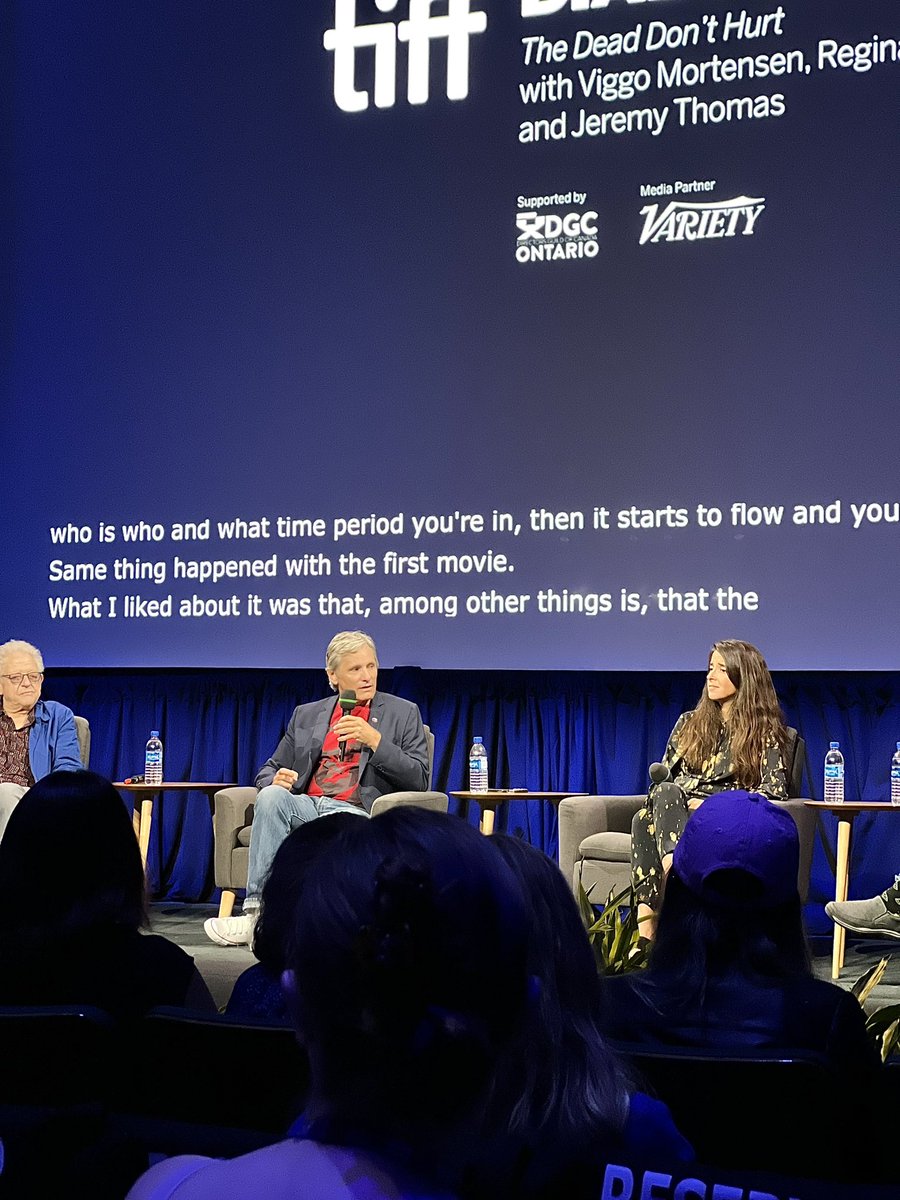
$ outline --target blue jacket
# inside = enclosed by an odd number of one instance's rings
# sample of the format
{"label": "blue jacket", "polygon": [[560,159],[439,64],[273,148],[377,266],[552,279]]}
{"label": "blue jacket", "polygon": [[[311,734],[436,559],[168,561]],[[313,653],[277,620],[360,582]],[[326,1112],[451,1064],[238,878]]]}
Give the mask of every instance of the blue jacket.
{"label": "blue jacket", "polygon": [[36,782],[54,770],[66,770],[73,771],[83,769],[73,714],[70,709],[56,702],[40,700],[34,709],[34,722],[29,735],[28,752],[31,771]]}

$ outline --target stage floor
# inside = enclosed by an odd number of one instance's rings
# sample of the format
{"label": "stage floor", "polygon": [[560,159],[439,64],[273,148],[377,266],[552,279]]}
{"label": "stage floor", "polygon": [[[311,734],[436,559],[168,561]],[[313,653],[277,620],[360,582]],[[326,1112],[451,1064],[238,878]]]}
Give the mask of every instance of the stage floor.
{"label": "stage floor", "polygon": [[[202,929],[205,918],[217,915],[217,905],[159,902],[150,905],[151,931],[166,936],[192,955],[219,1008],[226,1003],[235,981],[241,972],[256,961],[249,947],[221,947],[210,942]],[[885,976],[867,1005],[869,1011],[900,1002],[900,941],[887,939],[857,938],[848,933],[845,965],[839,985],[849,990],[856,979],[883,956],[891,958]],[[815,974],[819,979],[830,980],[831,958],[831,936],[812,938]]]}

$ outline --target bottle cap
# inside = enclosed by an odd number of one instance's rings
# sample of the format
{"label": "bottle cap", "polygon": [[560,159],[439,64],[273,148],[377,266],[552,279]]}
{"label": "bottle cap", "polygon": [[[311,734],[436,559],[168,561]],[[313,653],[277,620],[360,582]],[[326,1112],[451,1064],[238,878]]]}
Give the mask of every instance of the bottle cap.
{"label": "bottle cap", "polygon": [[[473,744],[480,744],[483,740],[481,736],[477,736],[473,738]],[[900,743],[898,743],[898,748],[900,748]]]}
{"label": "bottle cap", "polygon": [[151,738],[158,738],[159,736],[159,731],[157,730],[152,730],[151,733]]}
{"label": "bottle cap", "polygon": [[830,742],[830,749],[833,750],[837,750],[839,747],[839,742],[835,741],[831,741],[833,742]]}

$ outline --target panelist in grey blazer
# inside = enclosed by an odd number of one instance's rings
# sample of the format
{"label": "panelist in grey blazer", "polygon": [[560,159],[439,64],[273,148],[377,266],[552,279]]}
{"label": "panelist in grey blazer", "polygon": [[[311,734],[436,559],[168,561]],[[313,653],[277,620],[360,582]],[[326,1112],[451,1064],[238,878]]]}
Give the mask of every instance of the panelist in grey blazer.
{"label": "panelist in grey blazer", "polygon": [[211,940],[222,945],[241,945],[251,943],[263,885],[278,847],[296,825],[339,811],[368,817],[375,799],[385,792],[428,789],[428,757],[426,737],[419,709],[409,701],[377,691],[378,659],[373,639],[361,631],[337,633],[326,650],[325,667],[330,687],[340,695],[355,691],[356,700],[350,712],[332,697],[296,707],[278,748],[260,770],[255,781],[258,791],[251,830],[247,892],[241,917],[207,919],[204,927]]}

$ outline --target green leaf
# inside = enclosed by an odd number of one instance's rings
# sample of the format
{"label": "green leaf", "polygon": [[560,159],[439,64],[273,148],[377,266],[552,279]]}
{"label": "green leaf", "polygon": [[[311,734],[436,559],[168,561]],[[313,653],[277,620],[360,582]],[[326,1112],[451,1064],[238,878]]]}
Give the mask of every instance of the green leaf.
{"label": "green leaf", "polygon": [[[894,1052],[900,1037],[900,1003],[883,1007],[866,1017],[866,1031],[883,1062]],[[882,978],[889,960],[886,956],[877,963],[856,980],[851,989],[851,994],[857,998],[861,1006]]]}
{"label": "green leaf", "polygon": [[578,893],[579,907],[599,972],[603,974],[618,974],[642,968],[647,960],[646,948],[641,942],[636,907],[631,886],[616,894],[610,893],[602,912],[598,915],[593,910],[583,889]]}
{"label": "green leaf", "polygon": [[887,1061],[895,1051],[900,1040],[900,1018],[891,1024],[882,1036],[882,1061]]}
{"label": "green leaf", "polygon": [[900,1018],[900,1004],[893,1004],[881,1008],[867,1017],[866,1024],[866,1029],[871,1033],[881,1034]]}
{"label": "green leaf", "polygon": [[587,894],[580,879],[576,896],[582,920],[586,928],[590,928],[595,919],[594,911]]}
{"label": "green leaf", "polygon": [[888,958],[884,957],[855,981],[851,989],[851,994],[857,998],[862,1006],[871,992],[881,980],[888,964]]}

